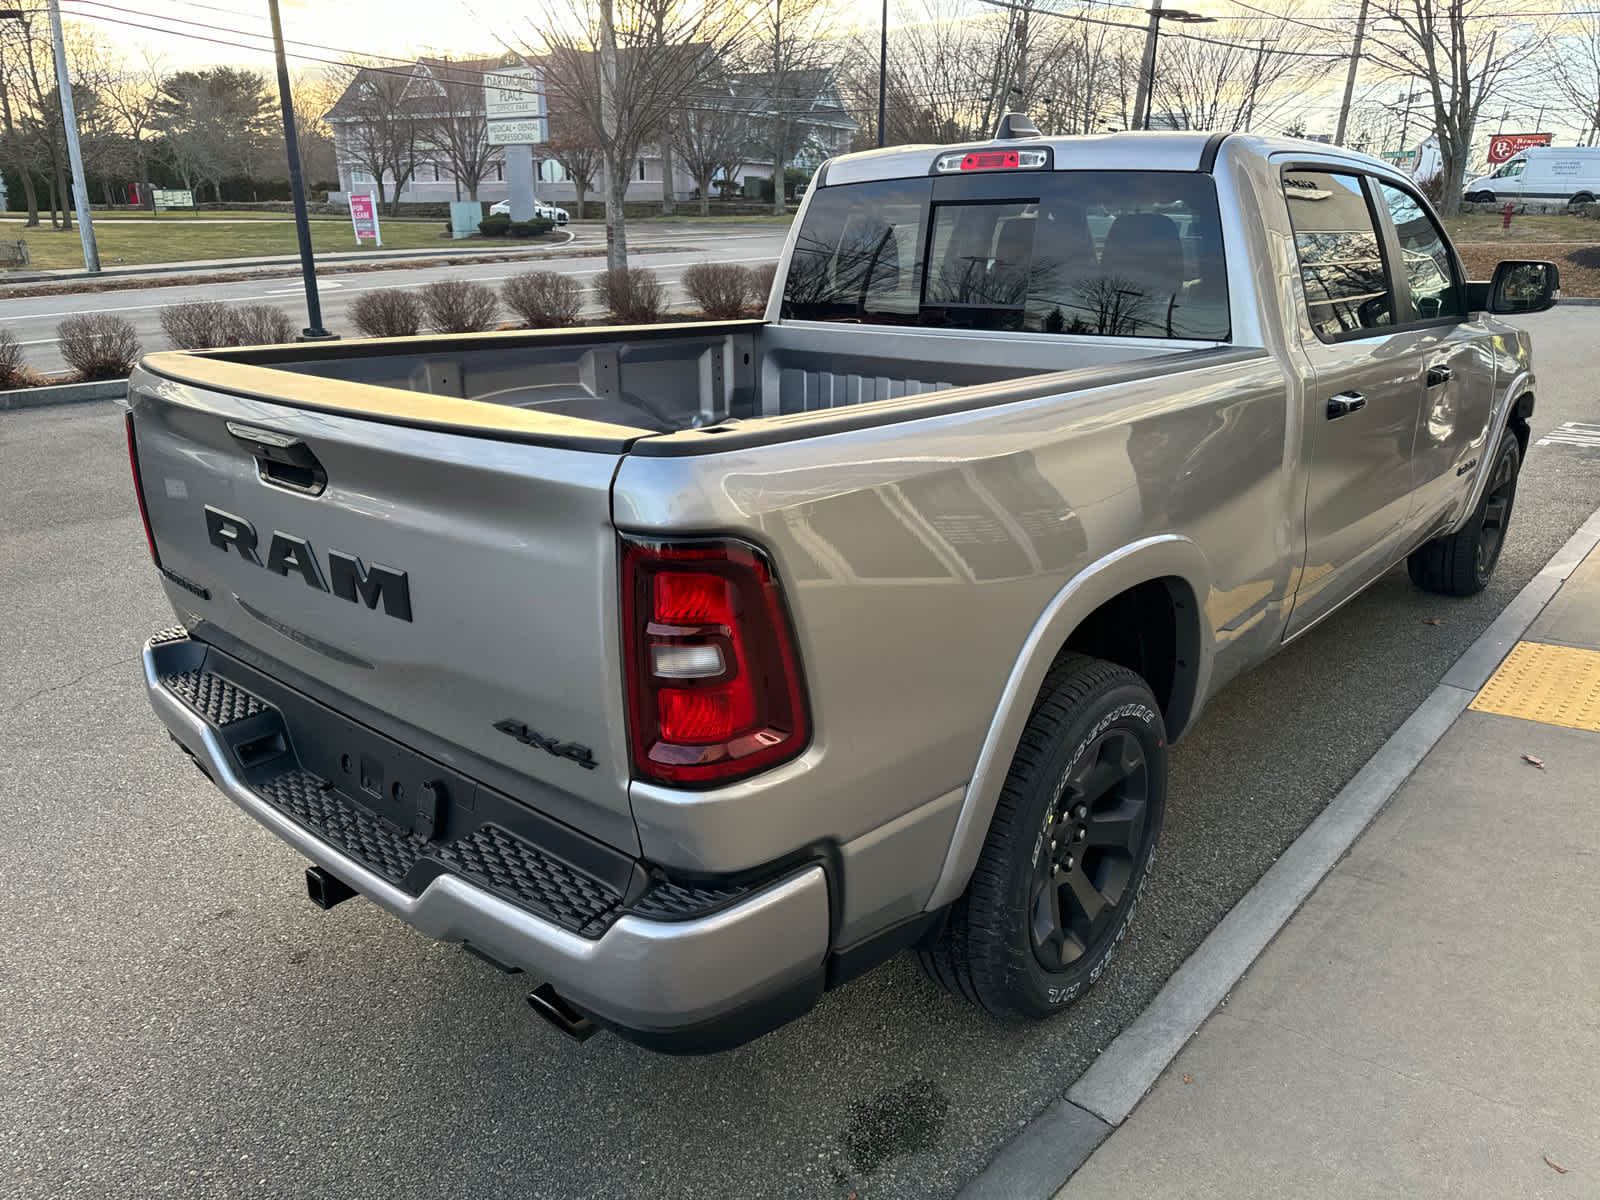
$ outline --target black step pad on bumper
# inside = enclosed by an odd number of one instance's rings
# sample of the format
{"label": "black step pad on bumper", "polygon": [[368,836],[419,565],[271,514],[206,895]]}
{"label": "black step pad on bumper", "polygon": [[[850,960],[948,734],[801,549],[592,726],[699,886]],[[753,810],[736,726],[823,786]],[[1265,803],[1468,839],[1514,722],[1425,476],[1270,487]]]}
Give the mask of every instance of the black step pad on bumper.
{"label": "black step pad on bumper", "polygon": [[161,685],[204,721],[228,750],[235,770],[251,792],[334,849],[415,897],[441,873],[453,874],[573,934],[596,940],[625,912],[657,921],[685,920],[706,915],[751,894],[752,886],[709,886],[666,879],[663,874],[387,738],[178,630],[161,631],[148,644]]}

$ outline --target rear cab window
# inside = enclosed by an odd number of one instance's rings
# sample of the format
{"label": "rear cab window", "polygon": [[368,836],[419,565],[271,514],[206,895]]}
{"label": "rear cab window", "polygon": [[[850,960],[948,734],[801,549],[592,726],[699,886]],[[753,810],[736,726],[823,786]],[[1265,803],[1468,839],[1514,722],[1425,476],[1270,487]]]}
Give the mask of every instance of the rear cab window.
{"label": "rear cab window", "polygon": [[1215,187],[1210,175],[1193,172],[1078,171],[1013,171],[848,184],[818,189],[796,238],[781,311],[784,318],[1054,334],[1228,341],[1230,334],[1226,267]]}

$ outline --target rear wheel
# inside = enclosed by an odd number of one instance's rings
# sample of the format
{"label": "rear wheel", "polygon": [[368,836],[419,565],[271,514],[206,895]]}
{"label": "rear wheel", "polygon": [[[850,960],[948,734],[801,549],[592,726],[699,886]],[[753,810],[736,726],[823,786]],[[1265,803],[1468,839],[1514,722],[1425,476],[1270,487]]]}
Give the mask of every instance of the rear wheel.
{"label": "rear wheel", "polygon": [[1595,199],[1592,193],[1584,192],[1580,192],[1573,197],[1569,203],[1572,206],[1577,206],[1594,203]]}
{"label": "rear wheel", "polygon": [[1022,737],[973,877],[934,946],[920,952],[924,968],[939,983],[996,1016],[1042,1018],[1070,1005],[1102,974],[1127,930],[1153,859],[1164,811],[1167,759],[1165,732],[1159,708],[1145,680],[1123,667],[1081,655],[1069,655],[1050,672]]}
{"label": "rear wheel", "polygon": [[1518,439],[1509,428],[1502,433],[1482,497],[1471,518],[1456,533],[1437,538],[1416,549],[1408,559],[1408,571],[1413,582],[1425,590],[1445,595],[1466,596],[1480,592],[1489,582],[1503,548],[1505,535],[1513,511],[1521,457]]}

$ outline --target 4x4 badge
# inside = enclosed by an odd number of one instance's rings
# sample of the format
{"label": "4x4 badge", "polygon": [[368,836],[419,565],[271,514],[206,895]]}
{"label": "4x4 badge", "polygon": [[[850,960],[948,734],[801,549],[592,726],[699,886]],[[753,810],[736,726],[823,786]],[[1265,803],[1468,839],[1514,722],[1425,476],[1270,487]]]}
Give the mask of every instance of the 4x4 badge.
{"label": "4x4 badge", "polygon": [[598,765],[591,748],[574,742],[561,742],[547,736],[521,722],[510,719],[504,719],[495,723],[494,728],[525,744],[544,751],[554,756],[569,760],[586,769],[593,770]]}

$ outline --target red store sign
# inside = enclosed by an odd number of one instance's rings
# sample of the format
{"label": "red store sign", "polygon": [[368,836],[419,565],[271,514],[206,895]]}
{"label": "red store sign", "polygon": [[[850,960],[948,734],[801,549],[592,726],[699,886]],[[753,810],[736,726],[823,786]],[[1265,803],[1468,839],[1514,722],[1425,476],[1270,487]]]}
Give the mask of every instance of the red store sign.
{"label": "red store sign", "polygon": [[1552,133],[1532,133],[1530,134],[1498,134],[1491,137],[1489,145],[1488,160],[1490,164],[1500,164],[1507,161],[1523,150],[1530,147],[1551,145],[1553,138]]}

